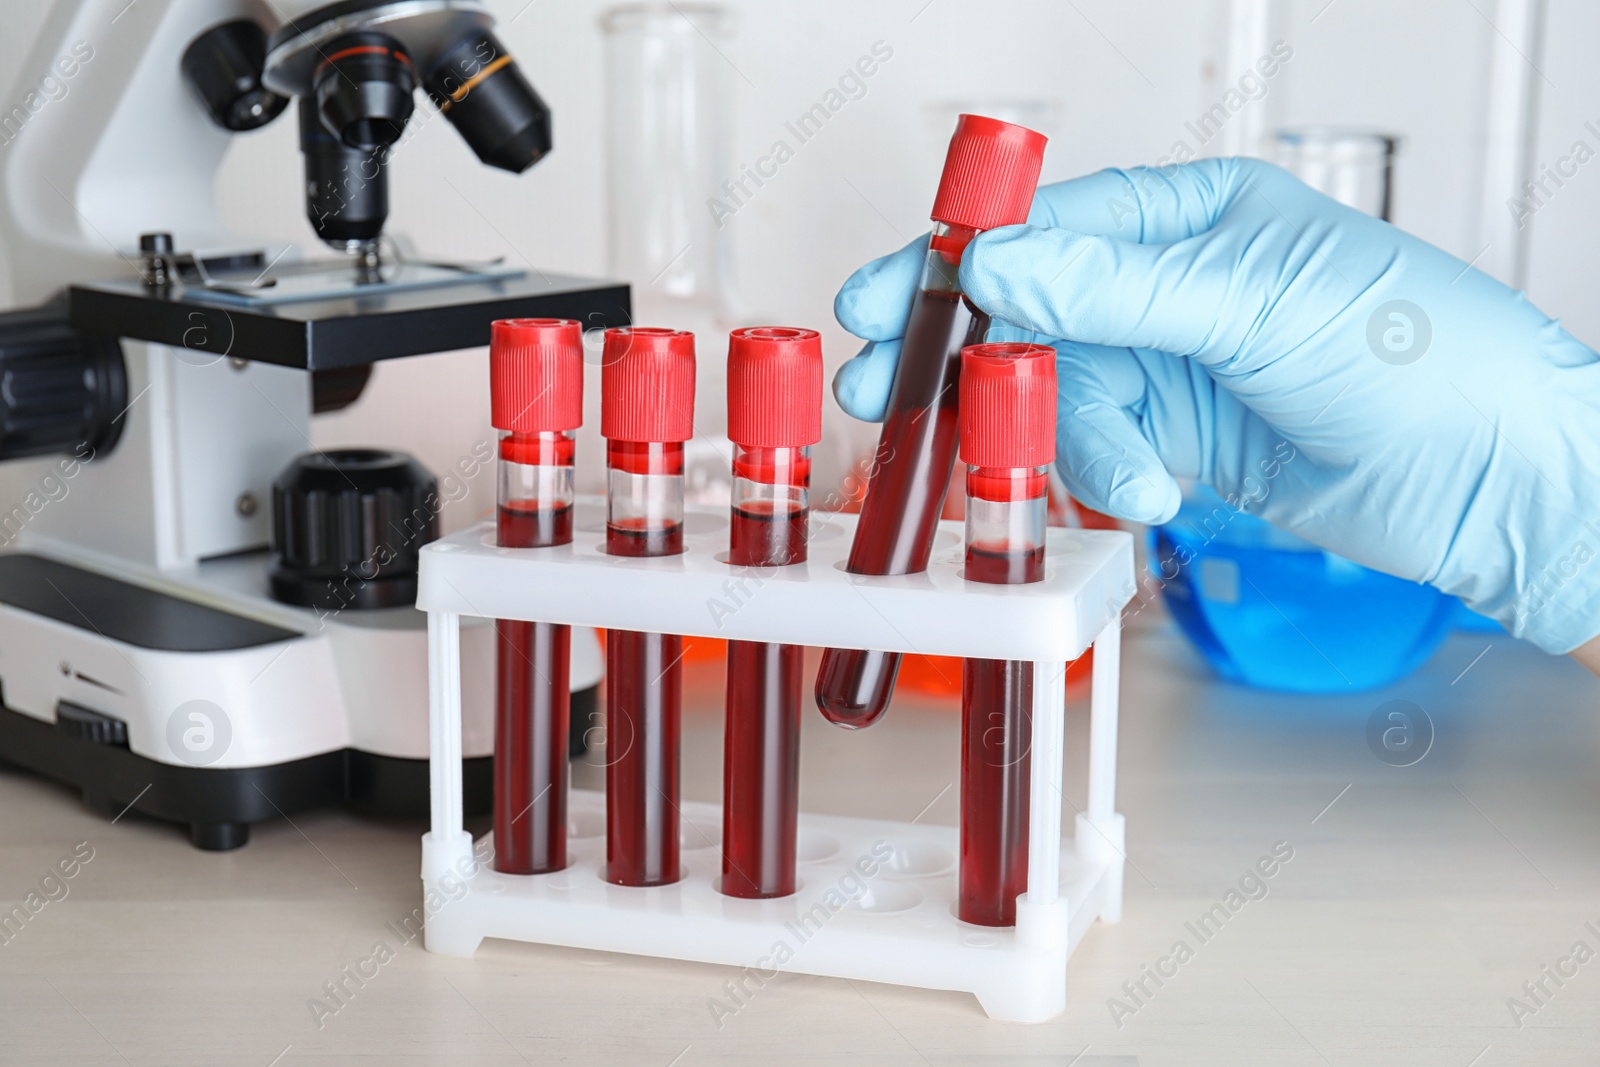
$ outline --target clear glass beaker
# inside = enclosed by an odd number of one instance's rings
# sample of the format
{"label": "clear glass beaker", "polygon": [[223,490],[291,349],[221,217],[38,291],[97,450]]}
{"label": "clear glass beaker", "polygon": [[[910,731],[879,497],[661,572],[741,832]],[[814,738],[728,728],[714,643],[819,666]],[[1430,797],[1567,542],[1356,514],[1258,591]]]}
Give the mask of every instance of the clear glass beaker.
{"label": "clear glass beaker", "polygon": [[1389,222],[1392,205],[1392,176],[1394,159],[1399,143],[1398,137],[1382,132],[1318,126],[1276,131],[1271,148],[1271,160],[1313,188],[1339,202]]}
{"label": "clear glass beaker", "polygon": [[726,426],[726,336],[730,326],[727,218],[712,209],[712,202],[734,203],[723,186],[740,178],[731,161],[731,128],[734,16],[727,8],[711,4],[649,3],[613,7],[600,17],[605,39],[605,96],[607,271],[631,285],[633,323],[643,326],[663,326],[695,333],[699,349],[696,374],[695,437],[686,443],[685,477],[688,502],[727,507],[731,498],[730,450],[722,441]]}
{"label": "clear glass beaker", "polygon": [[719,310],[726,286],[723,230],[706,204],[733,177],[728,165],[731,60],[727,56],[735,26],[731,12],[719,6],[694,4],[639,4],[613,8],[600,17],[605,36],[608,270],[631,284],[646,302],[663,297],[704,302]]}

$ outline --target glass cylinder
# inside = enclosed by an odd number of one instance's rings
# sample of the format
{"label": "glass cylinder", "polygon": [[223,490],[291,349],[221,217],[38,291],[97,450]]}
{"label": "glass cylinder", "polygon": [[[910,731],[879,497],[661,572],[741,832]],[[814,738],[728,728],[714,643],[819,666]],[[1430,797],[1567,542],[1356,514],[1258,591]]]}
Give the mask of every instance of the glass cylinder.
{"label": "glass cylinder", "polygon": [[1382,132],[1321,127],[1279,130],[1273,137],[1272,160],[1308,185],[1341,203],[1387,221],[1391,217],[1393,160],[1398,147],[1398,138]]}
{"label": "glass cylinder", "polygon": [[608,270],[634,285],[647,300],[655,293],[720,307],[725,287],[725,233],[705,202],[733,177],[728,168],[730,62],[726,55],[735,25],[730,11],[712,4],[628,5],[607,11],[600,20],[605,36],[608,251]]}
{"label": "glass cylinder", "polygon": [[[743,208],[754,188],[747,179],[741,191],[731,151],[733,13],[717,4],[631,4],[611,9],[600,18],[605,37],[605,93],[607,273],[631,283],[634,321],[662,323],[708,337],[729,329],[729,218]],[[696,370],[695,424],[703,433],[685,443],[685,498],[700,505],[726,507],[731,492],[726,448],[714,444],[723,436],[726,381],[722,360],[702,360]]]}

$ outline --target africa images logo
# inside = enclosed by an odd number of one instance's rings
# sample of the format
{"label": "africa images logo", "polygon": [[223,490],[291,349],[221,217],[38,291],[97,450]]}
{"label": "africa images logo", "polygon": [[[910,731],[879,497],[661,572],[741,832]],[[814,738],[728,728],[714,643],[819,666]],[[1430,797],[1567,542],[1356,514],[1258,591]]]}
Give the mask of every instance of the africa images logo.
{"label": "africa images logo", "polygon": [[204,699],[195,699],[182,704],[173,711],[167,722],[166,735],[170,750],[181,761],[195,767],[207,766],[219,760],[228,750],[231,744],[231,723],[227,715],[218,705]]}
{"label": "africa images logo", "polygon": [[1419,306],[1408,300],[1390,300],[1377,307],[1368,320],[1366,331],[1368,347],[1378,359],[1395,366],[1403,366],[1418,362],[1427,351],[1432,341],[1431,320]]}

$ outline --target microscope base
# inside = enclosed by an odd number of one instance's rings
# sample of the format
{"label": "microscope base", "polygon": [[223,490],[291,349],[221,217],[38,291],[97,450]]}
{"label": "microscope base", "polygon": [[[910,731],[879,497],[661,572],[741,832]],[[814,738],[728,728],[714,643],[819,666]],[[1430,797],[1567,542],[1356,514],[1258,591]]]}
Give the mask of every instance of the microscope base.
{"label": "microscope base", "polygon": [[[278,604],[265,597],[265,554],[214,561],[178,576],[139,571],[51,545],[47,556],[30,550],[0,553],[0,764],[12,764],[79,789],[88,808],[115,819],[128,809],[187,826],[197,848],[222,851],[246,844],[250,824],[317,807],[344,805],[375,814],[420,817],[427,814],[429,791],[425,615],[408,608],[320,613]],[[493,730],[492,684],[474,690],[461,797],[466,812],[491,810]],[[599,648],[591,630],[574,632],[572,738],[578,747],[598,717]],[[494,657],[494,626],[488,623],[467,633],[462,652],[488,672]]]}
{"label": "microscope base", "polygon": [[[168,764],[116,747],[67,735],[53,725],[0,706],[0,765],[10,764],[80,790],[86,808],[115,821],[131,807],[151,818],[187,825],[193,845],[203,850],[227,851],[247,844],[250,824],[314,808],[343,805],[371,814],[422,819],[428,814],[429,767],[427,759],[394,758],[349,748],[270,766],[216,770]],[[492,809],[492,756],[464,760],[462,788],[464,812],[484,815]],[[598,687],[571,694],[574,737],[589,727],[598,707]]]}
{"label": "microscope base", "polygon": [[[114,821],[132,807],[145,816],[186,825],[195,847],[222,852],[247,844],[250,825],[309,809],[343,804],[373,814],[422,818],[428,807],[428,760],[404,759],[345,749],[269,766],[215,769],[166,764],[119,747],[68,735],[54,725],[6,708],[0,708],[0,760],[80,790],[86,807]],[[464,809],[475,814],[491,809],[492,756],[466,760],[462,789]],[[574,696],[575,710],[582,700],[594,703],[594,689]]]}

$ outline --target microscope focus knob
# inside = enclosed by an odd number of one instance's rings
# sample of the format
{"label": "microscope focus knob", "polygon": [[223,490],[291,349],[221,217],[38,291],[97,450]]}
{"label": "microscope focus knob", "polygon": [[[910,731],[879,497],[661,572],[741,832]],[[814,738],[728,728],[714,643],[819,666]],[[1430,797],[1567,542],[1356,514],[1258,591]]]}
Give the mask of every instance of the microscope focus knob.
{"label": "microscope focus knob", "polygon": [[62,307],[49,305],[0,315],[0,461],[63,452],[84,460],[105,454],[116,444],[122,430],[128,402],[126,370],[120,345],[115,338],[81,334],[69,325]]}
{"label": "microscope focus knob", "polygon": [[419,548],[437,537],[439,500],[436,479],[416,460],[402,452],[374,449],[340,449],[300,455],[277,477],[272,490],[272,562],[268,572],[273,597],[281,602],[330,611],[408,606],[415,603]]}
{"label": "microscope focus knob", "polygon": [[216,25],[192,41],[181,58],[181,70],[207,114],[220,127],[235,132],[253,130],[268,124],[286,108],[289,99],[267,89],[262,83],[267,39],[263,29],[250,19],[238,19]]}

